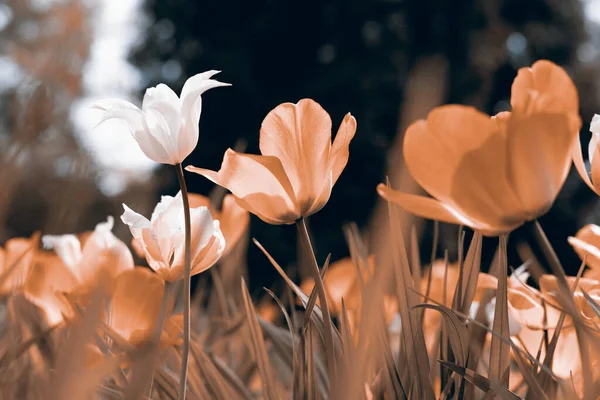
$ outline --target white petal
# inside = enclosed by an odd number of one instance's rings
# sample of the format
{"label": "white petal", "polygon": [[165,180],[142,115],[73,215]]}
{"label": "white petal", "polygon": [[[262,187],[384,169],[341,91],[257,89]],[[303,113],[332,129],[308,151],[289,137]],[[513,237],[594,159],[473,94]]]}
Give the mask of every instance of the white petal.
{"label": "white petal", "polygon": [[154,87],[147,89],[144,96],[142,108],[144,110],[148,105],[154,101],[160,100],[164,100],[169,102],[177,109],[181,107],[180,100],[176,93],[172,89],[166,85],[161,83]]}
{"label": "white petal", "polygon": [[[588,144],[588,158],[591,165],[593,158],[593,157],[596,151],[597,146],[598,142],[598,134],[594,133],[593,132],[590,140]],[[598,129],[600,132],[600,127],[599,125]],[[600,120],[598,123],[600,125]]]}
{"label": "white petal", "polygon": [[167,153],[170,160],[170,164],[180,163],[190,153],[184,154],[179,145],[179,136],[182,123],[179,109],[170,102],[166,100],[157,100],[151,102],[148,106],[144,105],[143,111],[145,116],[145,122],[147,125],[147,131],[160,143]]}
{"label": "white petal", "polygon": [[133,104],[127,101],[121,99],[111,98],[103,99],[96,102],[90,108],[95,108],[104,111],[115,109],[128,109],[139,110],[139,108]]}
{"label": "white petal", "polygon": [[127,205],[123,204],[124,212],[121,216],[122,222],[129,226],[130,230],[135,239],[141,240],[142,235],[141,233],[142,229],[149,229],[151,226],[150,222],[147,218],[142,215],[137,213],[128,207]]}
{"label": "white petal", "polygon": [[221,71],[211,70],[191,77],[186,81],[182,89],[181,96],[181,114],[183,121],[183,128],[179,140],[181,145],[181,149],[191,152],[196,147],[198,140],[199,130],[198,126],[201,112],[202,104],[201,95],[209,89],[221,86],[230,86],[230,84],[210,79],[214,75]]}
{"label": "white petal", "polygon": [[600,115],[596,114],[595,113],[590,124],[590,130],[592,133],[596,133],[600,134]]}
{"label": "white petal", "polygon": [[65,235],[46,235],[42,237],[42,241],[44,248],[53,249],[61,259],[65,265],[72,269],[78,264],[82,257],[81,245],[79,239],[74,235],[69,234]]}

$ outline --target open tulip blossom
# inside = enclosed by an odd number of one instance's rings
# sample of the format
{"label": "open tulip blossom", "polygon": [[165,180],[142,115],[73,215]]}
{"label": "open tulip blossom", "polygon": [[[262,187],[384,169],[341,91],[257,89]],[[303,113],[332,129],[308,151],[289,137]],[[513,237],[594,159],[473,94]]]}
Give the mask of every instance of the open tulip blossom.
{"label": "open tulip blossom", "polygon": [[146,90],[141,109],[129,102],[119,99],[108,99],[102,100],[95,104],[95,108],[104,111],[101,122],[111,119],[119,119],[126,122],[131,133],[146,156],[155,162],[174,165],[179,164],[194,150],[198,142],[199,134],[199,122],[202,105],[201,95],[209,89],[221,86],[229,86],[229,84],[209,79],[220,71],[208,71],[194,76],[185,81],[180,97],[164,83]]}
{"label": "open tulip blossom", "polygon": [[188,166],[187,170],[201,175],[232,192],[236,197],[238,204],[264,221],[271,224],[291,224],[300,218],[314,214],[326,204],[330,196],[332,188],[346,165],[349,157],[349,144],[356,131],[356,119],[349,113],[344,117],[334,141],[331,143],[331,119],[325,110],[317,103],[310,99],[303,99],[296,104],[284,103],[278,106],[265,117],[260,130],[260,150],[262,155],[241,154],[229,148],[226,152],[219,172]]}
{"label": "open tulip blossom", "polygon": [[403,149],[407,167],[415,180],[435,198],[430,198],[395,191],[382,184],[377,188],[380,195],[410,212],[423,217],[471,227],[487,235],[506,233],[546,213],[551,207],[567,176],[571,162],[571,149],[577,139],[581,123],[578,113],[579,103],[576,88],[565,71],[553,63],[544,60],[534,63],[532,68],[521,68],[512,85],[511,102],[512,110],[491,117],[471,107],[459,105],[448,105],[435,108],[426,119],[415,122],[406,131]]}
{"label": "open tulip blossom", "polygon": [[[167,196],[162,196],[161,200],[156,206],[150,220],[132,210],[124,204],[124,212],[121,218],[124,223],[128,225],[133,237],[141,243],[149,266],[160,276],[165,280],[172,281],[183,279],[184,255],[184,212],[181,191],[175,197]],[[192,234],[191,268],[192,274],[197,274],[211,267],[221,256],[225,248],[225,240],[221,232],[219,221],[214,221],[208,208],[203,206],[190,209]]]}

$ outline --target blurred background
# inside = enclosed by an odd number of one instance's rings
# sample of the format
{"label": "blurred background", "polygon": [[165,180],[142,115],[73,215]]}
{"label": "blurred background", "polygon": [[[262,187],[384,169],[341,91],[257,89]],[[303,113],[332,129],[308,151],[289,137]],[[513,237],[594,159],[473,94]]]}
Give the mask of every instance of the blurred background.
{"label": "blurred background", "polygon": [[[330,252],[333,260],[349,255],[341,227],[355,221],[374,252],[389,244],[384,230],[386,211],[374,188],[388,176],[395,188],[417,193],[419,189],[404,169],[401,153],[403,132],[410,123],[425,116],[433,107],[446,103],[470,104],[491,114],[509,108],[510,85],[518,69],[544,57],[566,67],[579,89],[583,121],[587,124],[595,112],[600,112],[600,100],[597,88],[600,76],[600,0],[326,0],[286,1],[200,0],[4,0],[0,5],[0,243],[13,236],[27,236],[37,230],[54,234],[87,231],[109,215],[120,216],[123,203],[148,216],[161,194],[174,194],[178,190],[174,169],[147,160],[130,136],[109,123],[97,126],[99,116],[89,105],[99,98],[120,97],[140,105],[144,89],[163,81],[178,92],[188,77],[211,68],[224,71],[217,78],[234,86],[206,92],[204,98],[198,147],[185,163],[218,170],[225,150],[244,139],[249,153],[257,153],[260,122],[278,103],[312,97],[330,113],[335,131],[347,111],[358,120],[358,130],[350,148],[350,161],[334,189],[329,204],[309,221],[320,261]],[[568,273],[576,273],[580,262],[565,239],[585,223],[600,222],[600,209],[596,197],[573,171],[553,209],[541,221]],[[253,216],[250,235],[257,238],[281,264],[293,266],[296,259],[296,234],[294,226],[269,226]],[[249,280],[254,291],[279,285],[272,267],[253,245],[248,248]],[[408,236],[413,229],[421,244],[421,257],[430,259],[433,223],[404,216],[403,225]],[[441,225],[438,257],[447,249],[451,260],[457,257],[457,226]],[[201,176],[186,174],[191,191],[207,195],[214,187]],[[511,235],[510,262],[518,267],[517,243],[530,237],[525,227]],[[497,241],[487,238],[484,247],[486,260],[491,260]],[[119,221],[114,230],[128,243],[129,231]],[[582,143],[589,141],[588,124],[583,126]]]}

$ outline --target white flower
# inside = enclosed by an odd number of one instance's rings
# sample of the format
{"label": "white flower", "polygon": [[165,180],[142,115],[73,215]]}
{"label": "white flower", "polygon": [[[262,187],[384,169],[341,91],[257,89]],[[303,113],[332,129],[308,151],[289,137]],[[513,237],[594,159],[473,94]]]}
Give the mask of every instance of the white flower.
{"label": "white flower", "polygon": [[83,288],[90,288],[98,283],[99,274],[103,274],[107,277],[113,279],[124,270],[133,269],[134,265],[133,257],[126,244],[117,238],[112,232],[114,221],[113,217],[109,216],[106,221],[96,225],[95,230],[86,238],[82,249],[80,239],[73,234],[59,235],[47,235],[42,238],[44,247],[54,249],[57,254]]}
{"label": "white flower", "polygon": [[221,86],[229,86],[230,84],[209,79],[220,71],[211,70],[191,77],[185,82],[180,97],[164,83],[146,90],[141,109],[129,102],[118,99],[108,99],[97,102],[93,107],[105,111],[100,123],[110,119],[121,119],[128,123],[130,131],[147,157],[156,162],[173,165],[181,163],[194,149],[197,145],[199,133],[199,122],[202,103],[201,96],[206,90]]}
{"label": "white flower", "polygon": [[[156,206],[150,220],[132,210],[123,203],[124,212],[121,218],[124,223],[128,225],[133,236],[142,246],[149,266],[166,281],[175,281],[183,278],[184,256],[184,209],[180,191],[175,197],[167,196],[162,196],[161,201]],[[220,229],[219,221],[213,221],[210,211],[207,207],[190,208],[191,226],[191,275],[197,274],[209,268],[216,263],[223,253],[225,246],[225,240]]]}

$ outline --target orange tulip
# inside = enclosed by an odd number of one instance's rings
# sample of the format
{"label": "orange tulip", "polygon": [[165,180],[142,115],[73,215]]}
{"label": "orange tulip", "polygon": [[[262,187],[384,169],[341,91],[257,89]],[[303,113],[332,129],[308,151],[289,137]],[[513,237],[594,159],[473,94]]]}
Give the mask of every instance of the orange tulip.
{"label": "orange tulip", "polygon": [[455,105],[440,106],[431,111],[427,119],[415,122],[407,130],[404,141],[404,154],[407,166],[412,176],[433,198],[398,192],[380,184],[377,190],[382,197],[419,216],[450,223],[467,225],[487,235],[496,235],[507,232],[547,212],[552,205],[566,178],[570,165],[571,149],[575,142],[581,123],[578,113],[578,95],[574,84],[563,69],[548,61],[543,60],[520,70],[512,86],[511,112],[504,112],[492,117],[467,106]]}
{"label": "orange tulip", "polygon": [[96,225],[95,230],[86,237],[83,247],[78,237],[74,235],[61,235],[57,236],[47,235],[42,238],[45,247],[54,249],[66,267],[70,270],[71,274],[79,283],[77,291],[82,294],[89,291],[105,278],[110,282],[123,271],[132,269],[134,265],[133,258],[126,244],[117,238],[112,232],[114,221],[113,217],[108,216],[107,221]]}
{"label": "orange tulip", "polygon": [[[357,309],[360,305],[360,288],[357,268],[351,258],[347,257],[339,260],[331,264],[325,276],[324,283],[326,291],[328,304],[332,313],[340,313],[342,309],[342,298],[349,309]],[[375,258],[372,254],[368,259],[368,271],[361,267],[362,276],[365,283],[374,271]],[[310,294],[314,287],[314,278],[306,278],[301,284],[301,288],[305,293]]]}
{"label": "orange tulip", "polygon": [[589,278],[600,279],[600,226],[592,224],[588,224],[578,231],[575,237],[569,237],[568,241],[581,259],[585,260],[586,264],[590,269],[584,272],[584,276]]}
{"label": "orange tulip", "polygon": [[24,293],[27,299],[39,307],[45,314],[49,326],[53,326],[60,323],[66,318],[72,317],[74,310],[64,293],[71,293],[78,287],[79,283],[78,279],[62,261],[59,256],[53,253],[40,251],[36,253],[32,268],[32,272],[27,279],[24,286]]}
{"label": "orange tulip", "polygon": [[356,121],[349,112],[345,117],[332,144],[331,139],[331,119],[325,110],[317,103],[310,99],[303,99],[296,104],[285,103],[278,106],[268,114],[261,125],[260,136],[260,146],[261,156],[238,153],[229,148],[226,152],[219,172],[190,166],[185,169],[199,174],[231,191],[236,198],[239,205],[269,224],[290,224],[301,218],[316,213],[327,203],[333,186],[347,163],[349,154],[349,144],[356,131]]}

